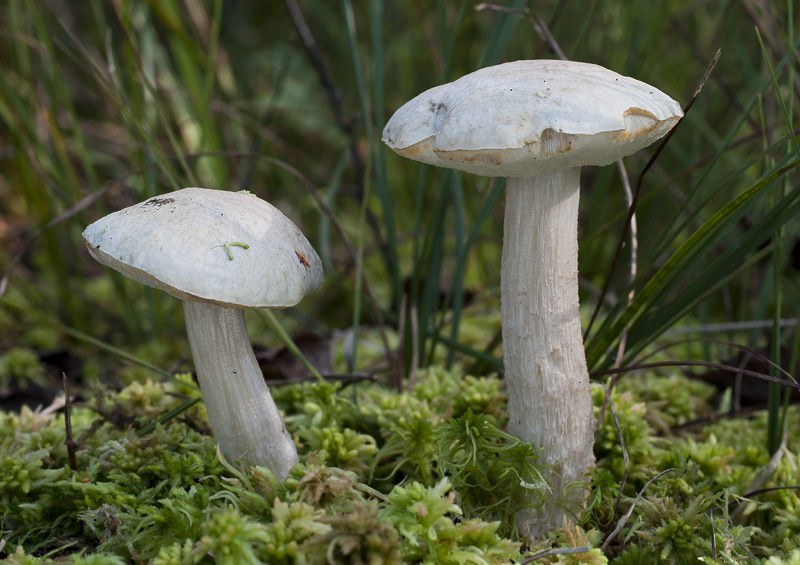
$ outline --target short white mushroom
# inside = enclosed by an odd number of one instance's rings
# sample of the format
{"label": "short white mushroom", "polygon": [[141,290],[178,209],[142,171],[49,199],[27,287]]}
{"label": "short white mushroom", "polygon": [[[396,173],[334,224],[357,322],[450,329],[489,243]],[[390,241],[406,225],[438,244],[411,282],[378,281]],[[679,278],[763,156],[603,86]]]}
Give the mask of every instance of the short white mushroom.
{"label": "short white mushroom", "polygon": [[249,343],[243,308],[285,308],[297,304],[305,294],[320,289],[324,275],[319,257],[298,228],[276,208],[253,194],[194,188],[186,189],[156,197],[106,216],[87,227],[83,234],[88,251],[99,262],[136,281],[164,291],[180,299],[183,307],[192,355],[210,422],[220,449],[229,459],[268,467],[282,481],[298,461],[297,451],[269,391]]}
{"label": "short white mushroom", "polygon": [[554,495],[543,509],[521,512],[516,519],[522,533],[537,536],[561,525],[566,485],[582,480],[594,462],[591,394],[581,333],[578,292],[577,238],[580,167],[584,165],[607,165],[646,146],[665,135],[683,115],[678,103],[653,87],[595,65],[576,62],[541,60],[512,62],[483,69],[424,92],[401,107],[384,128],[383,141],[398,154],[422,162],[491,177],[507,177],[501,284],[504,364],[508,393],[509,433],[544,449],[541,462],[552,466],[548,476]]}

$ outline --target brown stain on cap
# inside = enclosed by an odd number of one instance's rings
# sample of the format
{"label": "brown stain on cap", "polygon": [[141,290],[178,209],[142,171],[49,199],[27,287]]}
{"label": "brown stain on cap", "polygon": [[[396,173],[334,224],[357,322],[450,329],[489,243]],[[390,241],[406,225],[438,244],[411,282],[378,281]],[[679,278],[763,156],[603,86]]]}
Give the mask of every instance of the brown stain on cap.
{"label": "brown stain on cap", "polygon": [[499,151],[481,150],[455,150],[453,151],[434,151],[437,156],[444,162],[448,162],[474,164],[490,167],[503,165],[504,159]]}
{"label": "brown stain on cap", "polygon": [[655,115],[648,111],[637,107],[632,107],[625,111],[623,118],[625,129],[620,131],[619,138],[622,140],[630,140],[647,133],[658,127],[661,122]]}

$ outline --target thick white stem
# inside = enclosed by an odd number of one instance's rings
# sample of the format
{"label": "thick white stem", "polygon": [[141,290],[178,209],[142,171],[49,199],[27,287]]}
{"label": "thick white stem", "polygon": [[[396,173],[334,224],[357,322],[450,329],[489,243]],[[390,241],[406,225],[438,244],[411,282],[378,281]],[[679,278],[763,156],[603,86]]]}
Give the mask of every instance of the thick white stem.
{"label": "thick white stem", "polygon": [[561,526],[565,512],[560,506],[579,496],[565,497],[564,486],[584,479],[584,473],[594,464],[593,447],[592,402],[579,316],[577,223],[579,196],[580,168],[574,168],[559,172],[543,174],[533,178],[507,179],[503,253],[501,274],[504,366],[508,393],[509,433],[544,449],[537,462],[553,466],[545,475],[554,490],[543,509],[521,512],[517,518],[522,534],[537,536]]}
{"label": "thick white stem", "polygon": [[227,308],[211,304],[187,300],[182,301],[191,351],[212,429],[222,452],[230,460],[268,467],[281,481],[287,477],[290,469],[298,462],[297,451],[265,382],[249,341],[243,310]]}

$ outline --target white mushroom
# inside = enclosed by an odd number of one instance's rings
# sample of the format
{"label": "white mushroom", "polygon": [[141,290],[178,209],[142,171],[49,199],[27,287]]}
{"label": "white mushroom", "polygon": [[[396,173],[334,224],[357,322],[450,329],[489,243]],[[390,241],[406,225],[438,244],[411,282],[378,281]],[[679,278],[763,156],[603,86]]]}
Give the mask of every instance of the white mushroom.
{"label": "white mushroom", "polygon": [[229,459],[268,467],[282,481],[298,461],[296,449],[269,391],[249,343],[243,308],[285,308],[297,304],[304,295],[321,287],[323,275],[320,259],[298,228],[276,208],[252,194],[195,188],[188,188],[154,198],[106,216],[87,227],[83,235],[88,250],[96,260],[134,280],[169,293],[182,301],[191,351],[210,421],[221,450]]}
{"label": "white mushroom", "polygon": [[594,462],[591,394],[582,340],[578,293],[577,237],[580,167],[584,165],[607,165],[646,146],[665,135],[683,115],[678,103],[653,87],[595,65],[575,62],[545,60],[512,62],[480,70],[421,94],[397,110],[384,129],[383,141],[398,154],[418,161],[492,177],[506,177],[506,210],[501,279],[504,366],[508,392],[509,433],[544,449],[540,462],[553,466],[548,474],[554,496],[543,509],[521,512],[517,518],[522,534],[539,535],[561,525],[566,497],[563,487],[581,480]]}

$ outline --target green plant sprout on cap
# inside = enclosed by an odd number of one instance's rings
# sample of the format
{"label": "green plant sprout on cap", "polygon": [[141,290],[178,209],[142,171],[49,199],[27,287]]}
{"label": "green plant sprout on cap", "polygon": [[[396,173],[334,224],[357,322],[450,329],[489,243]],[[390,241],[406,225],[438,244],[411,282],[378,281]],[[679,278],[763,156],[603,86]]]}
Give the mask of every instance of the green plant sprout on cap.
{"label": "green plant sprout on cap", "polygon": [[234,242],[224,241],[218,245],[211,248],[212,249],[220,247],[224,247],[227,256],[229,261],[233,261],[233,254],[230,247],[238,247],[244,249],[248,249],[250,248],[249,244],[241,242]]}
{"label": "green plant sprout on cap", "polygon": [[[243,308],[284,308],[294,306],[308,293],[318,290],[322,286],[323,270],[318,255],[297,227],[275,207],[253,195],[199,188],[187,188],[160,197],[156,197],[106,216],[87,227],[82,235],[89,252],[99,262],[138,282],[163,290],[181,300],[192,354],[210,422],[221,450],[229,459],[267,467],[282,481],[298,460],[297,451],[269,391],[249,343]],[[208,251],[215,246],[217,233],[224,233],[239,241],[246,241],[248,250],[233,261]]]}
{"label": "green plant sprout on cap", "polygon": [[522,534],[537,536],[559,527],[564,516],[565,486],[582,480],[594,461],[591,393],[582,340],[578,293],[577,232],[580,166],[609,164],[650,144],[667,133],[683,115],[676,101],[649,85],[592,64],[549,60],[511,62],[479,70],[448,84],[432,88],[408,102],[393,115],[383,131],[383,141],[398,154],[422,162],[491,177],[506,177],[506,208],[501,273],[501,285],[504,363],[508,393],[509,433],[544,449],[538,462],[551,467],[546,476],[555,494],[541,510],[521,511],[516,517]]}

